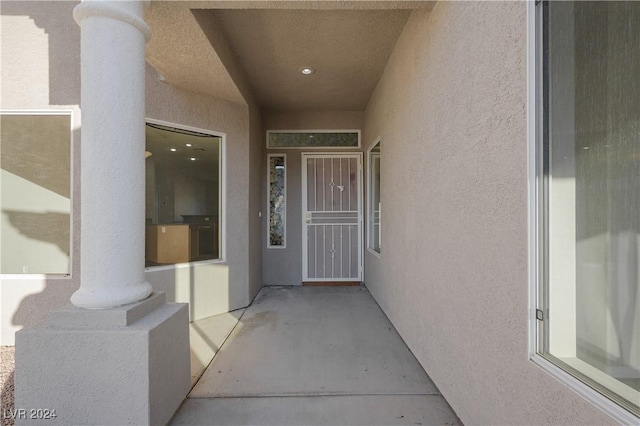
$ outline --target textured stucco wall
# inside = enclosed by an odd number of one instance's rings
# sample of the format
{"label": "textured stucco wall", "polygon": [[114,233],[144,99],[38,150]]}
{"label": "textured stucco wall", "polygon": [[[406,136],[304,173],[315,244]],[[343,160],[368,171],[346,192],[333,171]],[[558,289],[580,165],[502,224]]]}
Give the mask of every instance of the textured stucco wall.
{"label": "textured stucco wall", "polygon": [[[262,285],[262,261],[261,230],[261,189],[264,163],[262,159],[264,155],[264,130],[262,124],[262,114],[256,101],[250,84],[236,54],[232,50],[219,25],[214,21],[206,18],[206,11],[192,9],[188,12],[195,18],[211,46],[215,50],[215,54],[223,65],[230,78],[230,82],[242,97],[242,103],[248,105],[249,123],[248,192],[248,214],[246,219],[248,228],[248,258],[249,300],[253,299]],[[219,88],[224,86],[218,85]]]}
{"label": "textured stucco wall", "polygon": [[367,252],[365,262],[367,286],[464,424],[607,424],[613,421],[528,360],[527,181],[526,90],[526,6],[524,2],[438,2],[432,12],[416,11],[411,15],[365,113],[364,146],[370,146],[378,136],[382,139],[381,185],[383,210],[381,259]]}
{"label": "textured stucco wall", "polygon": [[265,130],[303,130],[326,129],[361,129],[363,123],[364,113],[361,111],[314,111],[300,112],[274,111],[266,110],[262,112],[265,125]]}
{"label": "textured stucco wall", "polygon": [[[290,150],[268,149],[267,153],[286,153],[286,249],[267,248],[267,226],[268,215],[266,173],[266,153],[263,158],[262,203],[263,207],[262,237],[263,281],[264,285],[300,285],[302,280],[302,223],[301,198],[302,194],[301,181],[301,154],[308,151],[301,149]],[[265,132],[269,130],[305,130],[328,129],[362,129],[364,113],[359,111],[284,112],[270,111],[264,111],[263,116]],[[313,152],[333,152],[329,150],[313,150]],[[263,137],[263,144],[267,143]]]}
{"label": "textured stucco wall", "polygon": [[[72,267],[70,276],[0,276],[0,345],[13,345],[14,333],[22,327],[40,324],[48,318],[49,312],[69,303],[70,296],[79,286],[80,264],[80,170],[79,166],[81,141],[80,134],[80,29],[73,20],[72,11],[77,2],[3,2],[0,6],[0,71],[0,108],[6,110],[71,110],[73,118],[72,219],[71,237],[72,251]],[[3,245],[2,250],[11,250],[11,247]]]}
{"label": "textured stucco wall", "polygon": [[262,200],[263,192],[264,178],[266,171],[266,164],[263,160],[264,156],[264,132],[261,112],[254,106],[249,106],[250,132],[249,189],[249,211],[248,215],[249,227],[249,299],[252,300],[261,288],[263,284],[262,243],[262,220],[261,216],[265,213]]}

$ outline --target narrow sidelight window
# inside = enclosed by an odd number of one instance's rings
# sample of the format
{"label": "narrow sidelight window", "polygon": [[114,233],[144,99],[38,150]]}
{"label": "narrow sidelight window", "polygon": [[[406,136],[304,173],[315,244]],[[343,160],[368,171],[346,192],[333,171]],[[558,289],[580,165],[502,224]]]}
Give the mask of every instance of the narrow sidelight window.
{"label": "narrow sidelight window", "polygon": [[544,2],[538,6],[538,65],[538,227],[538,260],[537,353],[636,415],[640,414],[640,2]]}
{"label": "narrow sidelight window", "polygon": [[268,239],[268,248],[286,248],[286,154],[268,154],[268,208],[269,214]]}
{"label": "narrow sidelight window", "polygon": [[368,183],[369,191],[368,232],[369,236],[368,241],[368,245],[369,249],[377,253],[381,253],[381,211],[380,188],[380,175],[381,153],[381,142],[379,141],[369,150],[368,161]]}

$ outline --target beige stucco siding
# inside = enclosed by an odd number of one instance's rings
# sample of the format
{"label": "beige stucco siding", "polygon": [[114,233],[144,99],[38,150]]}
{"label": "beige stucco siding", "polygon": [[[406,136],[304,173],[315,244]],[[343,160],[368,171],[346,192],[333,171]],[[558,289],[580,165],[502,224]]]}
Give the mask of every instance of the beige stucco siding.
{"label": "beige stucco siding", "polygon": [[253,299],[263,285],[262,242],[262,216],[264,212],[262,188],[266,171],[266,164],[264,160],[264,145],[265,141],[263,123],[260,110],[255,106],[250,106],[249,110],[250,128],[249,195],[248,217],[249,227],[249,298]]}
{"label": "beige stucco siding", "polygon": [[[69,277],[41,276],[0,276],[0,345],[13,345],[15,332],[25,326],[29,327],[44,323],[51,312],[69,303],[69,297],[80,285],[80,151],[81,147],[80,74],[80,29],[71,16],[76,2],[3,2],[1,10],[1,54],[0,108],[7,110],[71,110],[73,114],[73,150],[72,271]],[[167,291],[168,299],[191,303],[191,319],[201,318],[247,305],[261,286],[261,247],[259,243],[262,234],[258,214],[262,198],[260,191],[262,173],[249,170],[261,167],[263,134],[260,118],[254,106],[251,115],[249,107],[178,89],[160,81],[154,70],[147,66],[146,85],[146,117],[204,129],[226,134],[226,198],[224,207],[227,221],[225,262],[147,271],[147,278],[156,290]]]}
{"label": "beige stucco siding", "polygon": [[382,255],[379,259],[367,252],[365,264],[366,284],[464,424],[607,424],[613,421],[528,360],[528,262],[526,88],[526,6],[524,2],[439,2],[430,14],[418,10],[411,15],[366,111],[364,137],[365,147],[381,136]]}
{"label": "beige stucco siding", "polygon": [[[44,323],[51,311],[67,304],[72,293],[79,287],[80,259],[80,166],[81,129],[80,102],[80,29],[73,20],[72,11],[76,3],[72,2],[2,2],[0,9],[0,109],[27,111],[71,111],[73,122],[73,153],[71,197],[73,201],[71,213],[73,224],[71,228],[71,276],[55,275],[0,276],[0,345],[13,345],[14,333],[22,327]],[[20,233],[14,235],[17,240],[2,241],[2,250],[14,250],[25,242],[34,250],[46,253],[48,244],[42,241],[35,241]],[[34,194],[39,186],[32,182]],[[1,221],[7,218],[3,213]]]}

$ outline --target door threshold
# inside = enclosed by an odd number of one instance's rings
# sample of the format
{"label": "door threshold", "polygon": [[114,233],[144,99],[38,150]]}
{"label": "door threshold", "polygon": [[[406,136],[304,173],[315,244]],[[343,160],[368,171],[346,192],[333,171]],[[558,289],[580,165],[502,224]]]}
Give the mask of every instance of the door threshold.
{"label": "door threshold", "polygon": [[360,286],[362,282],[354,281],[314,281],[312,282],[303,282],[302,285],[305,286]]}

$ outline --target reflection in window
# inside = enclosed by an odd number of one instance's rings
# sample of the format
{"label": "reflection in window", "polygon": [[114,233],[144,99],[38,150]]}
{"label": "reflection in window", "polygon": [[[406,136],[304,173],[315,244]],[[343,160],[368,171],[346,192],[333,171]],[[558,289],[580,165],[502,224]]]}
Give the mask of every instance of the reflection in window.
{"label": "reflection in window", "polygon": [[71,156],[71,117],[69,113],[24,114],[4,112],[0,115],[0,255],[1,261],[0,274],[70,274]]}
{"label": "reflection in window", "polygon": [[221,258],[220,226],[221,212],[220,206],[221,180],[221,138],[214,135],[150,123],[146,125],[146,266],[171,264]]}
{"label": "reflection in window", "polygon": [[540,305],[543,316],[539,350],[542,355],[636,414],[640,415],[640,188],[640,27],[640,2],[550,2],[543,5],[544,33],[543,118],[543,206],[543,283]]}
{"label": "reflection in window", "polygon": [[369,189],[370,193],[369,200],[369,248],[379,253],[381,252],[381,211],[380,188],[380,151],[381,143],[377,142],[369,151]]}
{"label": "reflection in window", "polygon": [[286,213],[286,156],[283,154],[270,154],[268,157],[268,172],[269,222],[268,247],[273,248],[277,247],[281,248],[285,248],[286,225],[285,221]]}
{"label": "reflection in window", "polygon": [[268,148],[328,148],[332,147],[343,148],[355,148],[359,147],[359,131],[341,132],[318,132],[268,131]]}

